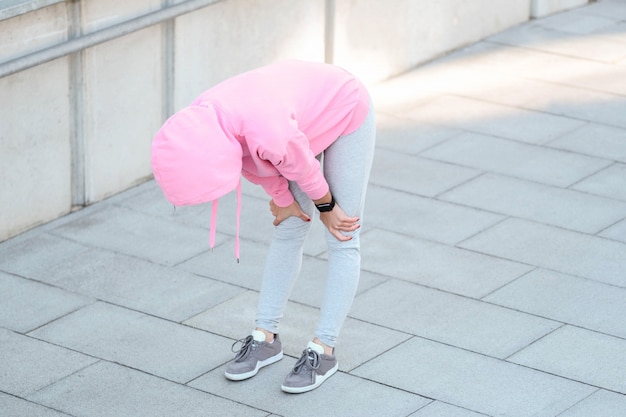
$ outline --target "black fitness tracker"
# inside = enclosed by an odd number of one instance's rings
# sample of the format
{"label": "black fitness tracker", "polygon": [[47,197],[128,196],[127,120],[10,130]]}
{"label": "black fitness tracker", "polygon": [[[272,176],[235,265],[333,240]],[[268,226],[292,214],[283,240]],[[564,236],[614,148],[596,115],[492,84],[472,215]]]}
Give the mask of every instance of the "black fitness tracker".
{"label": "black fitness tracker", "polygon": [[334,198],[331,194],[331,200],[329,203],[317,204],[316,203],[316,208],[321,212],[327,212],[332,211],[335,206],[336,203]]}

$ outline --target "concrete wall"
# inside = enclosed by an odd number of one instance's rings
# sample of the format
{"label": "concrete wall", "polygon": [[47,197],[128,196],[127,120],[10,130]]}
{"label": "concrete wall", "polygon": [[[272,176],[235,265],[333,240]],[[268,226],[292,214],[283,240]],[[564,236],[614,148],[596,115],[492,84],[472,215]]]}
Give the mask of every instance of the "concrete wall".
{"label": "concrete wall", "polygon": [[[87,204],[91,204],[150,178],[149,152],[152,136],[167,117],[208,87],[232,75],[279,59],[290,58],[332,62],[345,67],[370,83],[389,78],[433,58],[524,21],[534,14],[550,13],[583,0],[439,0],[226,0],[134,30],[125,30],[105,41],[94,41],[76,50],[77,43],[105,32],[110,33],[133,18],[143,18],[153,12],[167,11],[170,6],[190,4],[196,0],[7,0],[0,8],[0,241]],[[67,46],[69,53],[57,53]],[[54,59],[44,57],[52,51]]]}
{"label": "concrete wall", "polygon": [[391,77],[419,64],[445,53],[478,40],[529,19],[529,2],[522,0],[495,1],[491,0],[439,0],[435,1],[421,0],[390,1],[370,0],[342,1],[336,0],[334,63],[350,68],[367,81],[375,81]]}
{"label": "concrete wall", "polygon": [[[0,240],[5,239],[31,226],[64,214],[70,209],[71,189],[70,185],[72,164],[70,138],[71,132],[68,92],[70,88],[69,67],[69,57],[64,57],[0,79]],[[66,7],[61,3],[6,20],[0,22],[0,62],[5,62],[29,52],[62,43],[68,39]]]}

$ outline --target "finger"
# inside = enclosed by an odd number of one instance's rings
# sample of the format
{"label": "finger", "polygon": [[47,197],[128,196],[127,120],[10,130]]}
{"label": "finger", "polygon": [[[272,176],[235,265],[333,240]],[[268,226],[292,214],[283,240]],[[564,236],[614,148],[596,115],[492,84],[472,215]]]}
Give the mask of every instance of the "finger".
{"label": "finger", "polygon": [[360,227],[359,223],[354,225],[346,227],[338,227],[338,229],[344,232],[352,232],[358,230]]}
{"label": "finger", "polygon": [[338,220],[343,223],[357,223],[361,220],[357,217],[338,217]]}
{"label": "finger", "polygon": [[337,230],[331,230],[331,233],[337,240],[342,241],[348,241],[352,239],[352,237],[350,236],[346,236],[342,234]]}
{"label": "finger", "polygon": [[340,222],[337,227],[343,230],[344,229],[348,229],[355,230],[360,227],[360,224],[356,222]]}

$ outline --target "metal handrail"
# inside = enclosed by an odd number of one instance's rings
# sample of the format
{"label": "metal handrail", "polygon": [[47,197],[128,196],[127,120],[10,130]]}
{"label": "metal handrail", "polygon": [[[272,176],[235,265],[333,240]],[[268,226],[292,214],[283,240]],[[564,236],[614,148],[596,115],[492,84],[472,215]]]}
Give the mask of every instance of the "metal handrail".
{"label": "metal handrail", "polygon": [[4,77],[79,51],[98,44],[106,42],[143,29],[219,2],[224,0],[188,0],[183,2],[155,11],[103,29],[68,40],[60,44],[52,46],[0,64],[0,78]]}

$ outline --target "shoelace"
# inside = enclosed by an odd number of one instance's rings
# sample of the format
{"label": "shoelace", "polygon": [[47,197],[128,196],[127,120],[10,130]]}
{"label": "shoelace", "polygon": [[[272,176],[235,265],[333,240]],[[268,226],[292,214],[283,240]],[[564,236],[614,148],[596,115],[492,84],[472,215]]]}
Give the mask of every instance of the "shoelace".
{"label": "shoelace", "polygon": [[295,365],[293,369],[293,373],[299,373],[303,368],[307,367],[314,370],[318,369],[320,365],[320,355],[315,351],[309,348],[305,349],[302,354],[302,355]]}
{"label": "shoelace", "polygon": [[[250,335],[245,338],[235,341],[231,347],[232,352],[237,354],[234,360],[239,361],[247,357],[251,351],[255,348],[257,344],[252,335]],[[239,343],[243,344],[239,350],[235,350],[235,346]]]}

